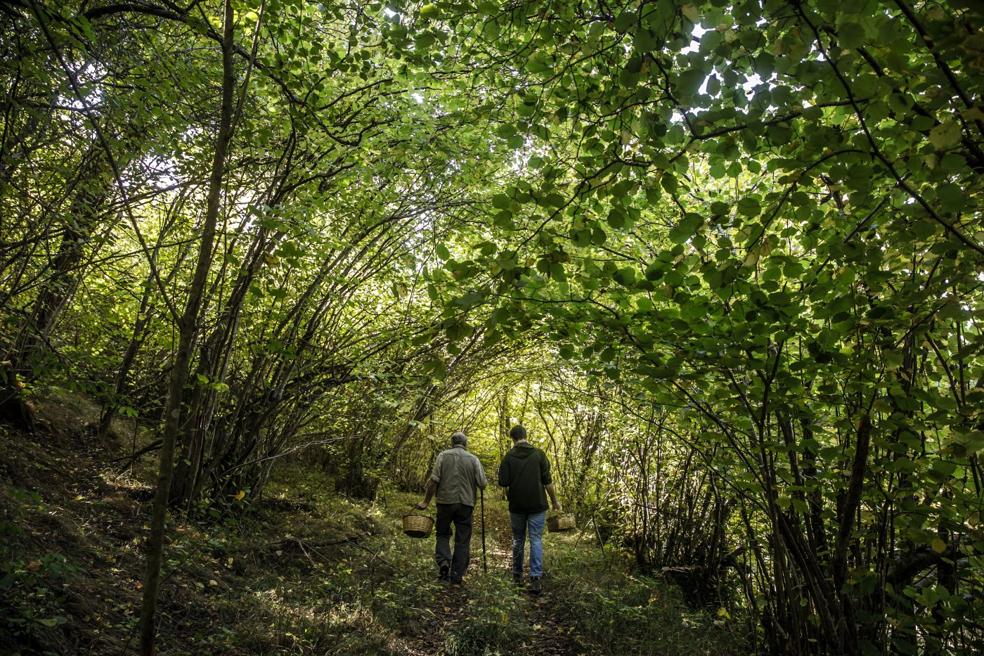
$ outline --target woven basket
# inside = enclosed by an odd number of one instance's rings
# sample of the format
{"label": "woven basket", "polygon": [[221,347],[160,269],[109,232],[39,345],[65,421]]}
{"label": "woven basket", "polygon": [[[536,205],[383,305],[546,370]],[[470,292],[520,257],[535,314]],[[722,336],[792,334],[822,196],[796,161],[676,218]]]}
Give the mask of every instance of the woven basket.
{"label": "woven basket", "polygon": [[414,538],[426,538],[430,533],[434,524],[434,520],[428,516],[409,514],[402,517],[403,531],[407,536]]}
{"label": "woven basket", "polygon": [[548,530],[551,532],[563,532],[572,530],[576,528],[576,523],[575,516],[572,514],[563,513],[549,517],[547,521]]}

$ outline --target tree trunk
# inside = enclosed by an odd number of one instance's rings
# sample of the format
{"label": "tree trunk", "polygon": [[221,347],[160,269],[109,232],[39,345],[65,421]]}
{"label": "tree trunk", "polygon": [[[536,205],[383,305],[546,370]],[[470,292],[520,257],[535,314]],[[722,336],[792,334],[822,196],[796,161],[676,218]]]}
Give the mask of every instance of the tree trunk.
{"label": "tree trunk", "polygon": [[140,652],[142,656],[153,656],[155,649],[155,617],[161,578],[161,568],[167,509],[174,463],[175,440],[181,428],[183,392],[188,378],[198,323],[198,317],[211,262],[227,153],[232,136],[234,71],[233,66],[233,12],[230,0],[224,2],[224,21],[222,50],[223,72],[220,118],[196,268],[184,310],[179,322],[179,341],[170,377],[158,481],[153,507],[141,612],[140,635]]}
{"label": "tree trunk", "polygon": [[[266,229],[261,228],[255,239],[249,254],[242,265],[229,299],[221,311],[216,325],[210,334],[202,340],[197,374],[207,378],[211,384],[223,381],[227,364],[235,342],[241,315],[247,299],[248,291],[276,239],[270,239]],[[201,476],[205,464],[204,455],[208,449],[206,444],[208,427],[215,410],[216,396],[214,386],[198,385],[190,396],[183,453],[177,464],[171,492],[171,503],[175,505],[191,503],[201,488]]]}

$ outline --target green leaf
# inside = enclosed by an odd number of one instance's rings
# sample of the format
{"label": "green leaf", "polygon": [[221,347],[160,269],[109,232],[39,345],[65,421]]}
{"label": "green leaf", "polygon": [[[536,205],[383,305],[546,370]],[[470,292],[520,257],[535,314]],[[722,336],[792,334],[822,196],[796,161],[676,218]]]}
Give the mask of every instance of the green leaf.
{"label": "green leaf", "polygon": [[509,196],[500,193],[493,196],[491,202],[493,207],[499,209],[506,209],[511,207],[512,202]]}
{"label": "green leaf", "polygon": [[854,49],[859,47],[864,43],[865,37],[865,32],[862,26],[852,22],[842,23],[838,28],[837,34],[840,47],[847,49]]}
{"label": "green leaf", "polygon": [[957,121],[951,119],[939,124],[930,131],[929,140],[934,147],[938,150],[945,150],[957,145],[961,140],[962,136],[961,127]]}
{"label": "green leaf", "polygon": [[504,209],[494,215],[493,220],[493,224],[501,228],[510,229],[514,229],[513,214],[510,210]]}
{"label": "green leaf", "polygon": [[630,10],[626,9],[615,19],[613,26],[616,31],[621,32],[627,32],[636,22],[638,17],[636,13]]}
{"label": "green leaf", "polygon": [[419,11],[420,18],[431,19],[435,19],[440,17],[441,13],[440,9],[434,3],[430,3],[422,6]]}
{"label": "green leaf", "polygon": [[948,213],[957,213],[967,204],[972,202],[968,197],[965,191],[961,186],[951,183],[945,183],[936,187],[936,194],[944,211]]}
{"label": "green leaf", "polygon": [[670,231],[669,236],[672,242],[682,244],[695,235],[703,220],[699,214],[689,213]]}
{"label": "green leaf", "polygon": [[607,221],[610,226],[616,229],[622,229],[626,224],[626,216],[624,210],[616,206],[610,210],[607,217]]}
{"label": "green leaf", "polygon": [[527,71],[535,74],[544,73],[551,69],[551,65],[545,53],[541,51],[539,51],[527,60],[526,67]]}
{"label": "green leaf", "polygon": [[435,358],[425,362],[423,367],[424,373],[438,380],[442,380],[446,378],[447,374],[447,369],[445,363],[439,359]]}
{"label": "green leaf", "polygon": [[695,68],[680,73],[677,78],[677,89],[683,98],[690,98],[697,93],[708,72],[702,68]]}
{"label": "green leaf", "polygon": [[627,266],[617,270],[613,276],[614,280],[625,287],[633,287],[636,281],[636,272],[634,268]]}

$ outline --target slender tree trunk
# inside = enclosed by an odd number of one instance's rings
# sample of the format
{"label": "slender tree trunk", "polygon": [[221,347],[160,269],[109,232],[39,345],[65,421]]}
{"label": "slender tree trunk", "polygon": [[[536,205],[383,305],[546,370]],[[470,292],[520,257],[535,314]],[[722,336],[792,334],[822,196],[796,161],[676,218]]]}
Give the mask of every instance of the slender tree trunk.
{"label": "slender tree trunk", "polygon": [[849,597],[842,591],[847,580],[848,562],[847,554],[852,532],[855,524],[855,515],[860,505],[862,489],[865,475],[867,471],[867,463],[870,445],[871,425],[870,416],[863,415],[857,428],[855,452],[850,476],[844,502],[839,519],[839,524],[832,559],[833,578],[838,594],[841,598],[842,611],[845,623],[842,648],[848,653],[857,653],[859,648],[857,642],[857,627],[854,620],[853,605]]}
{"label": "slender tree trunk", "polygon": [[[264,259],[278,240],[269,238],[268,231],[261,228],[255,239],[248,256],[242,265],[231,294],[220,314],[216,326],[209,335],[201,340],[198,374],[207,378],[210,383],[220,382],[224,377],[227,364],[236,340],[241,315],[246,303],[248,291],[261,267]],[[201,476],[205,465],[204,456],[207,450],[207,432],[216,405],[216,393],[212,387],[198,386],[190,396],[187,409],[188,417],[184,451],[177,464],[171,492],[171,502],[176,505],[191,503],[201,488]]]}
{"label": "slender tree trunk", "polygon": [[828,550],[824,523],[823,518],[824,502],[820,485],[818,481],[817,454],[814,437],[812,419],[804,416],[800,422],[803,439],[805,446],[803,456],[803,474],[809,491],[807,496],[809,508],[809,534],[812,548],[814,552],[821,560],[826,559]]}
{"label": "slender tree trunk", "polygon": [[224,21],[222,50],[223,72],[220,120],[208,190],[206,209],[196,268],[184,310],[179,322],[179,343],[170,377],[158,481],[153,507],[140,626],[140,652],[142,656],[153,656],[155,649],[155,617],[161,578],[161,568],[167,509],[174,462],[175,441],[181,427],[183,394],[189,373],[200,308],[211,262],[227,153],[232,136],[234,71],[233,66],[233,12],[230,0],[224,2]]}

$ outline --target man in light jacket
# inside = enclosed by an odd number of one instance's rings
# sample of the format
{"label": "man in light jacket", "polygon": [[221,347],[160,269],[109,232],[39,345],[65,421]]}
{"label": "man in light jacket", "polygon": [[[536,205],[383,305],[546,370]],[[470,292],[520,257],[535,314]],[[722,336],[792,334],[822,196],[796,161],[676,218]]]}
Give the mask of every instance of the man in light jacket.
{"label": "man in light jacket", "polygon": [[[439,579],[455,584],[460,584],[470,562],[470,543],[472,531],[472,518],[476,497],[476,487],[484,490],[487,484],[486,476],[480,461],[475,455],[467,451],[467,436],[459,431],[451,436],[451,448],[438,453],[426,488],[424,500],[416,505],[417,509],[426,509],[435,493],[437,507],[435,559],[437,563]],[[454,525],[454,550],[452,555],[450,541]]]}

